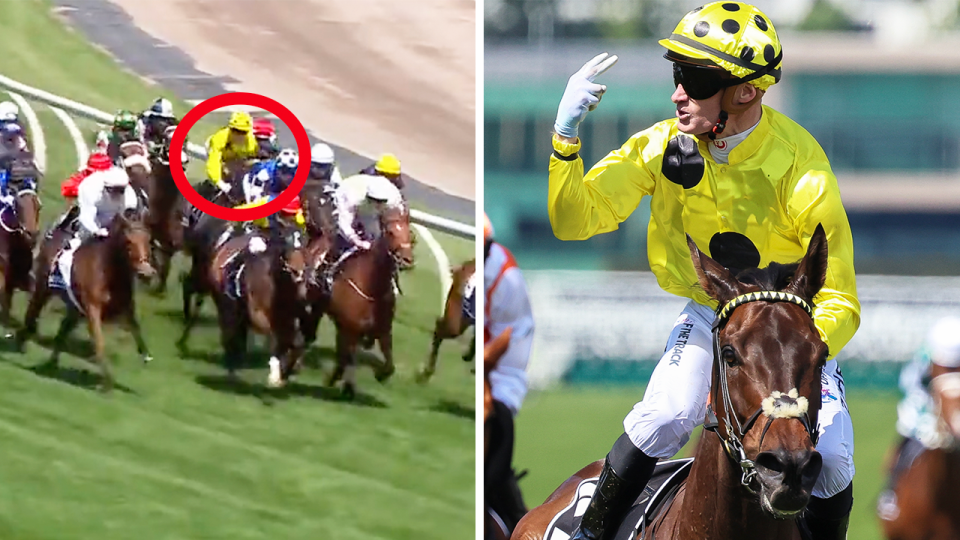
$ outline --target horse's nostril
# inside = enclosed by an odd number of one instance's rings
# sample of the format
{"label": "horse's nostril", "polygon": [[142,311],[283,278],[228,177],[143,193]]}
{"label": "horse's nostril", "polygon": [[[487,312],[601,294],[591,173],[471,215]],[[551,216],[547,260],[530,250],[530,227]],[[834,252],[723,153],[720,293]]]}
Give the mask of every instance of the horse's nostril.
{"label": "horse's nostril", "polygon": [[762,452],[757,457],[755,461],[758,468],[765,469],[774,475],[778,475],[784,472],[785,467],[777,455],[772,452]]}

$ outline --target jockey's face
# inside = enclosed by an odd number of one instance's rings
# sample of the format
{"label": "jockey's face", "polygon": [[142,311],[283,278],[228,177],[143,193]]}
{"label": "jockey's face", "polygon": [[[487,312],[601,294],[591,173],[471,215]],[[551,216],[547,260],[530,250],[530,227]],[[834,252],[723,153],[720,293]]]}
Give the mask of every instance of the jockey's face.
{"label": "jockey's face", "polygon": [[108,187],[104,189],[108,197],[112,199],[116,199],[121,198],[124,194],[126,188],[122,187]]}
{"label": "jockey's face", "polygon": [[331,178],[333,169],[333,164],[329,164],[311,163],[310,173],[311,179],[328,180]]}
{"label": "jockey's face", "polygon": [[288,186],[291,182],[295,174],[295,170],[293,170],[282,168],[277,168],[277,177],[283,186]]}
{"label": "jockey's face", "polygon": [[247,133],[242,131],[231,129],[229,136],[229,141],[232,145],[239,146],[243,145],[247,137]]}

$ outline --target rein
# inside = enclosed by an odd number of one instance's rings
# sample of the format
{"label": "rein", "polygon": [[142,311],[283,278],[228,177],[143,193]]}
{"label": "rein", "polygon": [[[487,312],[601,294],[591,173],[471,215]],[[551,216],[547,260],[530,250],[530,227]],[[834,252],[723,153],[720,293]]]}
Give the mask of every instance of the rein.
{"label": "rein", "polygon": [[772,291],[761,291],[739,295],[725,305],[718,307],[712,327],[714,358],[720,381],[720,388],[725,412],[724,427],[726,438],[719,432],[719,422],[711,404],[707,406],[708,418],[704,428],[716,433],[723,444],[726,454],[741,467],[742,472],[741,483],[752,495],[757,493],[752,485],[758,474],[755,467],[755,461],[747,457],[742,441],[762,413],[767,415],[769,419],[763,429],[758,447],[762,446],[762,440],[776,418],[796,418],[801,422],[815,446],[818,439],[818,433],[815,426],[811,424],[808,413],[808,403],[806,398],[799,396],[795,388],[786,393],[775,391],[761,402],[761,404],[747,420],[745,424],[741,424],[739,417],[733,413],[732,418],[736,426],[736,433],[732,428],[734,424],[731,420],[731,411],[733,407],[727,375],[727,364],[723,361],[720,349],[719,336],[720,331],[737,307],[754,301],[787,302],[800,306],[812,318],[814,309],[808,302],[798,296],[789,293]]}

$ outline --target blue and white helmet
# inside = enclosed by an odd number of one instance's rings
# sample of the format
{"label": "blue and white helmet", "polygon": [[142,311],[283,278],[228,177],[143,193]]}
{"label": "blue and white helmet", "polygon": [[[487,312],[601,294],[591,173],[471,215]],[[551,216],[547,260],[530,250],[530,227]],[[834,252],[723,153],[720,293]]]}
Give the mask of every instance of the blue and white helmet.
{"label": "blue and white helmet", "polygon": [[281,151],[275,160],[276,165],[279,170],[281,170],[292,173],[296,171],[299,161],[299,156],[295,150],[287,148]]}
{"label": "blue and white helmet", "polygon": [[19,135],[22,135],[23,133],[22,127],[16,122],[8,122],[6,123],[0,124],[0,133],[2,133],[2,136],[7,137]]}
{"label": "blue and white helmet", "polygon": [[170,101],[162,97],[156,99],[149,110],[150,114],[157,117],[171,119],[175,119],[172,105]]}

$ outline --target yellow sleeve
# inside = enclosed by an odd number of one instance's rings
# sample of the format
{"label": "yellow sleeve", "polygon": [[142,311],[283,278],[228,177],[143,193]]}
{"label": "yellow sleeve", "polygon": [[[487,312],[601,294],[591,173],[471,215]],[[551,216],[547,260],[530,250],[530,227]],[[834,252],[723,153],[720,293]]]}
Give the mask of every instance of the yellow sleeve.
{"label": "yellow sleeve", "polygon": [[818,224],[822,224],[826,233],[828,249],[828,267],[824,286],[814,300],[815,306],[814,321],[821,337],[828,347],[831,360],[849,342],[859,327],[861,309],[857,296],[856,282],[853,258],[853,240],[848,220],[841,201],[837,180],[828,166],[812,167],[800,176],[788,197],[787,210],[803,246],[806,248]]}
{"label": "yellow sleeve", "polygon": [[302,210],[298,210],[298,211],[295,217],[295,221],[301,228],[305,227],[305,218]]}
{"label": "yellow sleeve", "polygon": [[617,230],[620,223],[626,220],[638,206],[643,196],[652,194],[655,187],[654,175],[647,170],[642,153],[643,149],[650,140],[648,130],[632,137],[620,148],[611,152],[599,162],[584,177],[582,160],[578,153],[581,146],[579,139],[576,143],[563,143],[554,134],[553,141],[554,154],[550,157],[548,199],[548,212],[554,235],[561,240],[584,240],[598,234]]}
{"label": "yellow sleeve", "polygon": [[220,130],[212,136],[208,145],[208,151],[209,153],[207,161],[206,170],[208,178],[214,183],[221,181],[222,177],[222,171],[223,163],[222,158],[227,134],[226,130]]}

